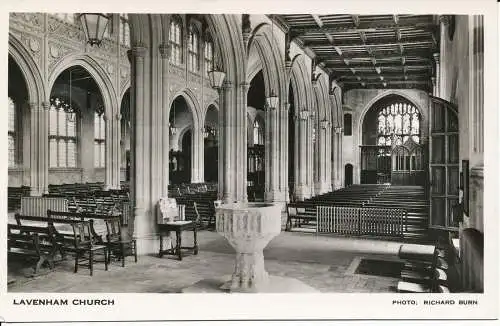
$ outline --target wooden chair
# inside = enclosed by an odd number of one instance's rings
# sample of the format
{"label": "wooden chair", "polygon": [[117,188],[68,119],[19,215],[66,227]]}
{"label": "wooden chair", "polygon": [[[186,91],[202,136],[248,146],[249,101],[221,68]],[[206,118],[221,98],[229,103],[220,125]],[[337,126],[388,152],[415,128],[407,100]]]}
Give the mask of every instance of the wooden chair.
{"label": "wooden chair", "polygon": [[108,263],[110,263],[112,254],[122,261],[122,267],[125,267],[125,256],[133,255],[136,263],[137,263],[137,259],[136,240],[134,239],[127,240],[123,239],[121,231],[122,227],[120,218],[111,218],[105,220],[107,232],[106,239],[106,245],[108,249]]}
{"label": "wooden chair", "polygon": [[[106,245],[95,245],[92,235],[90,222],[86,221],[74,223],[72,224],[74,239],[75,261],[74,273],[77,273],[79,265],[89,267],[91,277],[93,274],[93,266],[94,262],[104,262],[106,271],[108,270],[108,266],[107,249]],[[104,256],[104,260],[100,261],[94,260],[94,254],[102,250]],[[88,254],[88,258],[84,257],[87,252]],[[81,262],[89,262],[86,264],[81,264]]]}

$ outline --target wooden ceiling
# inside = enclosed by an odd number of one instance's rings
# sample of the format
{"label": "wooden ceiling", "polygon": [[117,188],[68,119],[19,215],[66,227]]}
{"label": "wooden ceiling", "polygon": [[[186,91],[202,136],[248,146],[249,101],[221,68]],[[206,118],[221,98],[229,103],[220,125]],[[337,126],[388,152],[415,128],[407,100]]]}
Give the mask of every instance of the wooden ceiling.
{"label": "wooden ceiling", "polygon": [[433,54],[439,52],[439,22],[437,16],[433,15],[326,15],[294,14],[292,15],[272,15],[272,18],[288,32],[288,39],[296,42],[315,57],[313,64],[318,65],[324,69],[341,85],[344,90],[359,88],[375,88],[379,89],[390,88],[416,88],[431,92],[432,88],[431,78],[434,64]]}

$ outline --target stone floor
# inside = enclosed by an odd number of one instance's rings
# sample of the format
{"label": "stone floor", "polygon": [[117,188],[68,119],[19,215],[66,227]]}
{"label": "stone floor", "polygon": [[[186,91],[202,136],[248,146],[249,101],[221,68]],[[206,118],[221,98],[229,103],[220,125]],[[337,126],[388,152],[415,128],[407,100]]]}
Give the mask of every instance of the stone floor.
{"label": "stone floor", "polygon": [[[234,261],[233,250],[224,238],[214,232],[202,231],[199,235],[200,252],[197,256],[189,255],[179,262],[172,255],[161,258],[153,256],[139,256],[139,263],[134,263],[132,257],[128,257],[126,267],[122,268],[120,262],[114,262],[108,271],[104,271],[104,264],[96,264],[93,277],[89,275],[89,270],[81,266],[77,274],[73,274],[73,260],[60,261],[52,271],[45,269],[36,277],[31,276],[33,268],[9,258],[9,292],[116,292],[177,293],[201,280],[220,277],[231,274]],[[397,253],[400,243],[375,240],[357,239],[297,233],[283,232],[272,240],[264,252],[266,269],[271,275],[295,278],[322,292],[346,292],[350,293],[373,292],[392,292],[397,282],[396,278],[356,274],[356,269],[362,258],[397,261]],[[186,244],[192,240],[185,234]]]}

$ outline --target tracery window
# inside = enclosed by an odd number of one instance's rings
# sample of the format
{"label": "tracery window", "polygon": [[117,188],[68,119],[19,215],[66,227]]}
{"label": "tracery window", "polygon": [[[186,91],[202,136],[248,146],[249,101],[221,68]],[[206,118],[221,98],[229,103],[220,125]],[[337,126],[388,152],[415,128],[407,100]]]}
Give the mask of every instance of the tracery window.
{"label": "tracery window", "polygon": [[12,98],[9,97],[8,100],[8,155],[8,166],[13,168],[16,164],[16,153],[17,155],[16,146],[16,108],[15,103]]}
{"label": "tracery window", "polygon": [[199,34],[196,28],[192,25],[191,24],[189,31],[188,57],[188,69],[193,72],[197,72],[199,69]]}
{"label": "tracery window", "polygon": [[211,36],[207,36],[205,40],[204,46],[204,50],[205,70],[206,74],[208,77],[208,72],[213,70],[214,55],[213,52],[213,43],[210,37]]}
{"label": "tracery window", "polygon": [[391,104],[379,111],[378,116],[378,125],[377,129],[378,133],[377,141],[377,145],[382,146],[391,146],[402,145],[411,137],[416,144],[420,143],[420,114],[417,108],[410,104],[401,102]]}
{"label": "tracery window", "polygon": [[[128,18],[128,14],[120,14],[120,36],[119,34],[120,42],[121,44],[130,47],[130,30]],[[110,22],[107,29],[108,31],[111,24],[111,22]]]}
{"label": "tracery window", "polygon": [[76,110],[70,103],[59,97],[53,97],[50,99],[49,120],[49,155],[50,167],[76,167],[76,158],[77,152],[76,148],[77,140],[76,133],[77,117]]}
{"label": "tracery window", "polygon": [[263,127],[259,122],[257,118],[254,120],[253,129],[253,135],[254,145],[262,145],[264,144],[264,140]]}
{"label": "tracery window", "polygon": [[104,114],[101,112],[95,112],[94,119],[94,167],[105,167],[105,125]]}
{"label": "tracery window", "polygon": [[171,51],[170,56],[170,62],[179,66],[182,62],[182,20],[177,16],[173,16],[170,25],[170,32],[169,39]]}

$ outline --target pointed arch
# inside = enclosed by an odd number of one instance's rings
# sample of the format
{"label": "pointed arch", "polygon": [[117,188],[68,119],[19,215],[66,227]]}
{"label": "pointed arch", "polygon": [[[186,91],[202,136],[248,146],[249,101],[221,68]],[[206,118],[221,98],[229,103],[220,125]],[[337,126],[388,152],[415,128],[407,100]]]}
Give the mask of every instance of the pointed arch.
{"label": "pointed arch", "polygon": [[8,52],[12,57],[19,67],[23,75],[27,88],[29,102],[40,104],[48,98],[46,95],[46,85],[38,66],[24,46],[12,33],[9,33],[9,43]]}
{"label": "pointed arch", "polygon": [[58,62],[51,71],[49,75],[48,89],[46,95],[48,98],[58,76],[65,70],[73,66],[81,66],[87,71],[97,84],[104,102],[105,113],[108,118],[113,116],[113,114],[119,114],[119,112],[113,112],[113,110],[119,110],[120,104],[116,95],[116,92],[110,79],[104,69],[98,62],[89,55],[85,54],[70,54]]}

